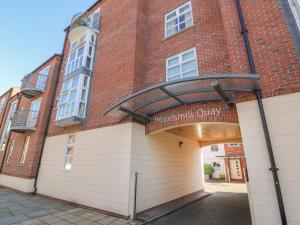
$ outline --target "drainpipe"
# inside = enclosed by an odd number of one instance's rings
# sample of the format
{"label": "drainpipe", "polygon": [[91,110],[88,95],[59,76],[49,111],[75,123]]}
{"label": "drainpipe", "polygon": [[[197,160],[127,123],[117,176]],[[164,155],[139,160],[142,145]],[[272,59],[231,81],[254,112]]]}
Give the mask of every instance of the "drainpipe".
{"label": "drainpipe", "polygon": [[[268,127],[267,123],[263,104],[262,99],[261,91],[257,89],[255,92],[257,100],[260,113],[261,120],[264,133],[265,140],[267,147],[269,158],[269,159],[271,166],[270,171],[272,172],[275,189],[281,218],[282,225],[287,225],[287,221],[286,216],[281,189],[278,175],[278,171],[279,169],[277,168],[274,156],[272,145],[270,138]],[[236,5],[239,17],[241,28],[248,59],[250,70],[252,74],[256,74],[256,70],[255,67],[252,53],[248,36],[248,32],[247,28],[245,24],[244,17],[242,9],[240,2],[240,0],[236,0]]]}
{"label": "drainpipe", "polygon": [[33,194],[36,194],[37,190],[37,182],[41,164],[42,154],[43,156],[44,147],[47,135],[48,135],[48,131],[50,123],[52,113],[54,105],[56,93],[60,75],[63,62],[64,54],[64,50],[66,45],[67,37],[68,30],[66,30],[66,34],[62,51],[61,56],[58,72],[59,73],[57,77],[54,86],[55,84],[54,91],[54,95],[53,95],[50,103],[49,114],[47,120],[45,129],[45,133],[42,144],[41,151],[38,162],[36,174],[33,188],[34,188]]}

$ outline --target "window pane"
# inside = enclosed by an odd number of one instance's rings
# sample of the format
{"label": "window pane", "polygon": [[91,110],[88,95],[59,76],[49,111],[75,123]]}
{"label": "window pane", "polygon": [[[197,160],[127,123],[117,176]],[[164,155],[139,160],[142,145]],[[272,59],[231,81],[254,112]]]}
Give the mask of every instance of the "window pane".
{"label": "window pane", "polygon": [[171,81],[181,79],[181,75],[177,75],[179,76],[170,77],[169,76],[168,81]]}
{"label": "window pane", "polygon": [[64,169],[66,170],[70,170],[72,166],[72,156],[66,156],[65,159],[65,164]]}
{"label": "window pane", "polygon": [[70,62],[74,60],[75,58],[75,54],[76,56],[75,52],[71,54],[70,57]]}
{"label": "window pane", "polygon": [[180,75],[181,71],[180,70],[180,66],[175,67],[170,69],[168,69],[168,77],[172,77],[178,75]]}
{"label": "window pane", "polygon": [[196,62],[194,59],[193,61],[186,63],[182,65],[182,72],[184,73],[188,72],[192,70],[196,70],[197,64],[196,66]]}
{"label": "window pane", "polygon": [[74,151],[74,147],[72,146],[68,147],[67,150],[66,155],[72,155]]}
{"label": "window pane", "polygon": [[63,83],[62,91],[66,91],[68,89],[70,81],[67,81]]}
{"label": "window pane", "polygon": [[76,143],[75,142],[75,135],[69,135],[68,140],[68,144]]}
{"label": "window pane", "polygon": [[80,47],[82,48],[78,49],[77,56],[78,57],[82,56],[84,51],[84,47]]}
{"label": "window pane", "polygon": [[69,102],[74,102],[76,100],[76,96],[77,90],[75,90],[71,92],[70,95]]}
{"label": "window pane", "polygon": [[193,51],[186,53],[183,55],[182,56],[182,60],[185,61],[191,59],[193,59],[195,56],[194,51]]}
{"label": "window pane", "polygon": [[78,76],[74,78],[73,77],[72,84],[72,89],[77,87],[78,85],[79,80],[79,76]]}
{"label": "window pane", "polygon": [[84,90],[83,89],[82,94],[81,100],[84,101],[85,101],[86,95],[86,90]]}
{"label": "window pane", "polygon": [[179,13],[182,13],[187,10],[190,9],[190,4],[188,4],[184,6],[179,9]]}
{"label": "window pane", "polygon": [[172,28],[178,24],[177,18],[174,19],[167,23],[167,29],[168,29]]}
{"label": "window pane", "polygon": [[90,69],[91,63],[91,58],[89,57],[87,57],[86,62],[86,68]]}
{"label": "window pane", "polygon": [[192,15],[191,12],[189,12],[184,14],[180,16],[179,17],[179,21],[180,23],[187,20],[191,18]]}
{"label": "window pane", "polygon": [[81,117],[84,117],[85,111],[85,103],[80,103],[79,109],[79,113],[77,114]]}
{"label": "window pane", "polygon": [[177,26],[167,31],[167,36],[170,36],[178,32],[178,27]]}
{"label": "window pane", "polygon": [[169,67],[179,63],[179,57],[178,57],[168,60],[168,65]]}
{"label": "window pane", "polygon": [[186,21],[181,23],[179,26],[180,30],[182,30],[192,25],[192,20],[190,19]]}
{"label": "window pane", "polygon": [[175,17],[176,17],[176,11],[167,16],[167,20],[169,20]]}
{"label": "window pane", "polygon": [[183,74],[183,78],[191,77],[198,76],[197,71],[195,70],[193,71],[189,71],[191,72],[185,73]]}

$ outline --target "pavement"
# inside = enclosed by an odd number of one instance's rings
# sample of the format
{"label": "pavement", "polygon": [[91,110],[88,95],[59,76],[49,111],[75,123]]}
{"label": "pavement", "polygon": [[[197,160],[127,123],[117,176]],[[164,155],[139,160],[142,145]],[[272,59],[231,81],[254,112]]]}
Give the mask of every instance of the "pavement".
{"label": "pavement", "polygon": [[135,225],[136,223],[132,221],[113,217],[100,213],[69,205],[59,201],[50,199],[36,195],[23,195],[7,189],[0,188],[0,225],[8,225],[12,224],[25,225],[45,225],[49,224],[58,225],[70,225],[68,224],[84,225]]}
{"label": "pavement", "polygon": [[[0,225],[8,225],[12,224],[25,225],[48,225],[46,224],[63,225],[73,224],[80,225],[91,225],[95,224],[104,225],[136,225],[138,222],[113,217],[104,214],[63,203],[63,202],[36,195],[23,195],[10,190],[0,188]],[[205,192],[210,194],[210,195],[164,217],[149,224],[156,225],[251,225],[251,218],[248,200],[246,185],[241,184],[209,182],[205,184]],[[198,193],[197,196],[198,197],[206,193]]]}

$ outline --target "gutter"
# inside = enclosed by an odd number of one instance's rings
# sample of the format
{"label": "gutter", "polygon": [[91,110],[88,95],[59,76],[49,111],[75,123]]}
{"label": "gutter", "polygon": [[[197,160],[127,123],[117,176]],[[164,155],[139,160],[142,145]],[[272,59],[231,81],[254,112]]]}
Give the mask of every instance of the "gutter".
{"label": "gutter", "polygon": [[57,93],[57,89],[60,76],[63,62],[65,46],[66,46],[67,38],[68,33],[66,31],[66,34],[62,51],[61,56],[58,72],[59,73],[56,79],[56,80],[54,88],[54,96],[52,96],[52,99],[50,104],[49,113],[46,124],[44,137],[43,140],[40,154],[38,162],[36,174],[33,189],[34,187],[33,194],[36,194],[37,190],[37,182],[41,164],[41,161],[44,149],[46,138],[48,134],[48,131],[50,123],[52,113],[54,105],[56,93]]}
{"label": "gutter", "polygon": [[[262,99],[261,90],[257,89],[258,90],[255,90],[256,97],[258,104],[263,129],[264,133],[265,140],[267,147],[269,158],[269,159],[271,166],[270,171],[272,172],[275,190],[276,190],[276,194],[279,208],[282,225],[287,225],[287,221],[283,199],[278,174],[279,169],[277,168],[274,156],[273,149],[271,141],[268,127],[267,123],[263,104]],[[240,0],[235,0],[242,32],[243,37],[248,60],[251,73],[256,74],[256,71],[250,44],[248,36],[248,31],[245,22]]]}

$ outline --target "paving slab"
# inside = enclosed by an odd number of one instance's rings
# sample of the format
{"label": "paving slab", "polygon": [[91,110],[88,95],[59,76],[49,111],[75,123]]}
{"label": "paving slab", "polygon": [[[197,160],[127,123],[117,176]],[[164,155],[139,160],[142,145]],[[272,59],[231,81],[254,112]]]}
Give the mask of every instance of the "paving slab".
{"label": "paving slab", "polygon": [[0,188],[0,225],[9,225],[13,224],[18,225],[71,225],[111,225],[135,225],[135,222],[128,220],[123,220],[97,212],[89,210],[63,203],[62,202],[36,195],[24,195],[4,188]]}

